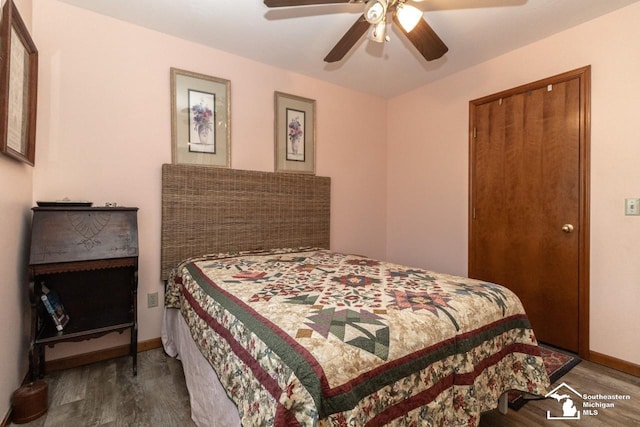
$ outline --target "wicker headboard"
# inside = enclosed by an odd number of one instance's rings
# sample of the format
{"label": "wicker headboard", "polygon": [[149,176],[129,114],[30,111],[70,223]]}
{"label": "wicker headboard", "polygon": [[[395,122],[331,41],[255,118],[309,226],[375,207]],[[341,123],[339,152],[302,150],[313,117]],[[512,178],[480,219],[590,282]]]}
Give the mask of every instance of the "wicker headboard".
{"label": "wicker headboard", "polygon": [[248,250],[311,246],[329,249],[330,235],[330,178],[307,175],[238,170],[195,165],[163,164],[162,169],[162,228],[161,273],[162,280],[166,280],[171,269],[184,259],[205,254]]}

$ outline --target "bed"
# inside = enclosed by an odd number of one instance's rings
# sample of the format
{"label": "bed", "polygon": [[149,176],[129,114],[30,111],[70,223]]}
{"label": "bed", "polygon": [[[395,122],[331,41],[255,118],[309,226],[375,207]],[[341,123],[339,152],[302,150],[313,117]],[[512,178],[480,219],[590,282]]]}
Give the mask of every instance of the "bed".
{"label": "bed", "polygon": [[194,421],[200,426],[378,425],[478,425],[481,413],[495,408],[505,392],[512,389],[543,396],[550,385],[532,329],[517,297],[502,286],[329,250],[330,180],[324,177],[233,170],[187,165],[163,165],[162,277],[167,281],[162,340],[167,354],[182,359]]}

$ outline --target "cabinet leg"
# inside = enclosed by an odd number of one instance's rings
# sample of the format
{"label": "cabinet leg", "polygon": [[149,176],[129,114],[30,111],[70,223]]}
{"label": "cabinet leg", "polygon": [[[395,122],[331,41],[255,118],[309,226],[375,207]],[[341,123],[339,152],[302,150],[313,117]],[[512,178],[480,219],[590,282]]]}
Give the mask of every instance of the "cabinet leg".
{"label": "cabinet leg", "polygon": [[44,346],[40,345],[38,347],[37,345],[38,353],[38,367],[37,374],[39,379],[44,378],[45,373],[46,369],[45,368],[45,350]]}
{"label": "cabinet leg", "polygon": [[44,377],[44,349],[42,345],[32,344],[29,351],[29,377],[31,382],[33,382]]}
{"label": "cabinet leg", "polygon": [[30,382],[34,382],[36,380],[37,376],[37,359],[36,352],[34,344],[31,344],[30,348],[29,349],[29,378]]}
{"label": "cabinet leg", "polygon": [[131,333],[131,339],[130,350],[132,358],[133,376],[137,376],[137,324],[132,328]]}

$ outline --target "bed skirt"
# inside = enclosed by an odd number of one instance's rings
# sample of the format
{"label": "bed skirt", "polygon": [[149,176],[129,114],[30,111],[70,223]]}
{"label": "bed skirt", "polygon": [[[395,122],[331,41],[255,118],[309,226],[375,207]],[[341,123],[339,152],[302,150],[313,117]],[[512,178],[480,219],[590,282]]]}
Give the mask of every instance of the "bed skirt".
{"label": "bed skirt", "polygon": [[191,337],[188,327],[179,310],[173,309],[164,309],[162,328],[162,341],[165,351],[169,356],[177,358],[182,361],[183,368],[189,394],[191,409],[191,416],[196,425],[202,427],[237,427],[241,425],[238,411],[235,405],[228,397],[210,364],[204,357]]}

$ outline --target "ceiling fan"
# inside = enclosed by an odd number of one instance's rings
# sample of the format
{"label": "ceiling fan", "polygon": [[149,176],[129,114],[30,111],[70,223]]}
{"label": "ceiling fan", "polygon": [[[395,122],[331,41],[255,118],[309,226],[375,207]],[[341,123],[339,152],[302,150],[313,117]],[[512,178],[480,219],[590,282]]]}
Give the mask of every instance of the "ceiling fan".
{"label": "ceiling fan", "polygon": [[365,8],[364,12],[327,55],[324,59],[325,62],[336,62],[341,60],[365,33],[369,32],[368,38],[381,43],[389,40],[386,34],[387,16],[391,16],[393,21],[428,62],[442,57],[449,49],[424,19],[420,10],[413,6],[406,4],[408,0],[264,0],[264,4],[268,7],[284,7],[344,3],[365,3]]}

